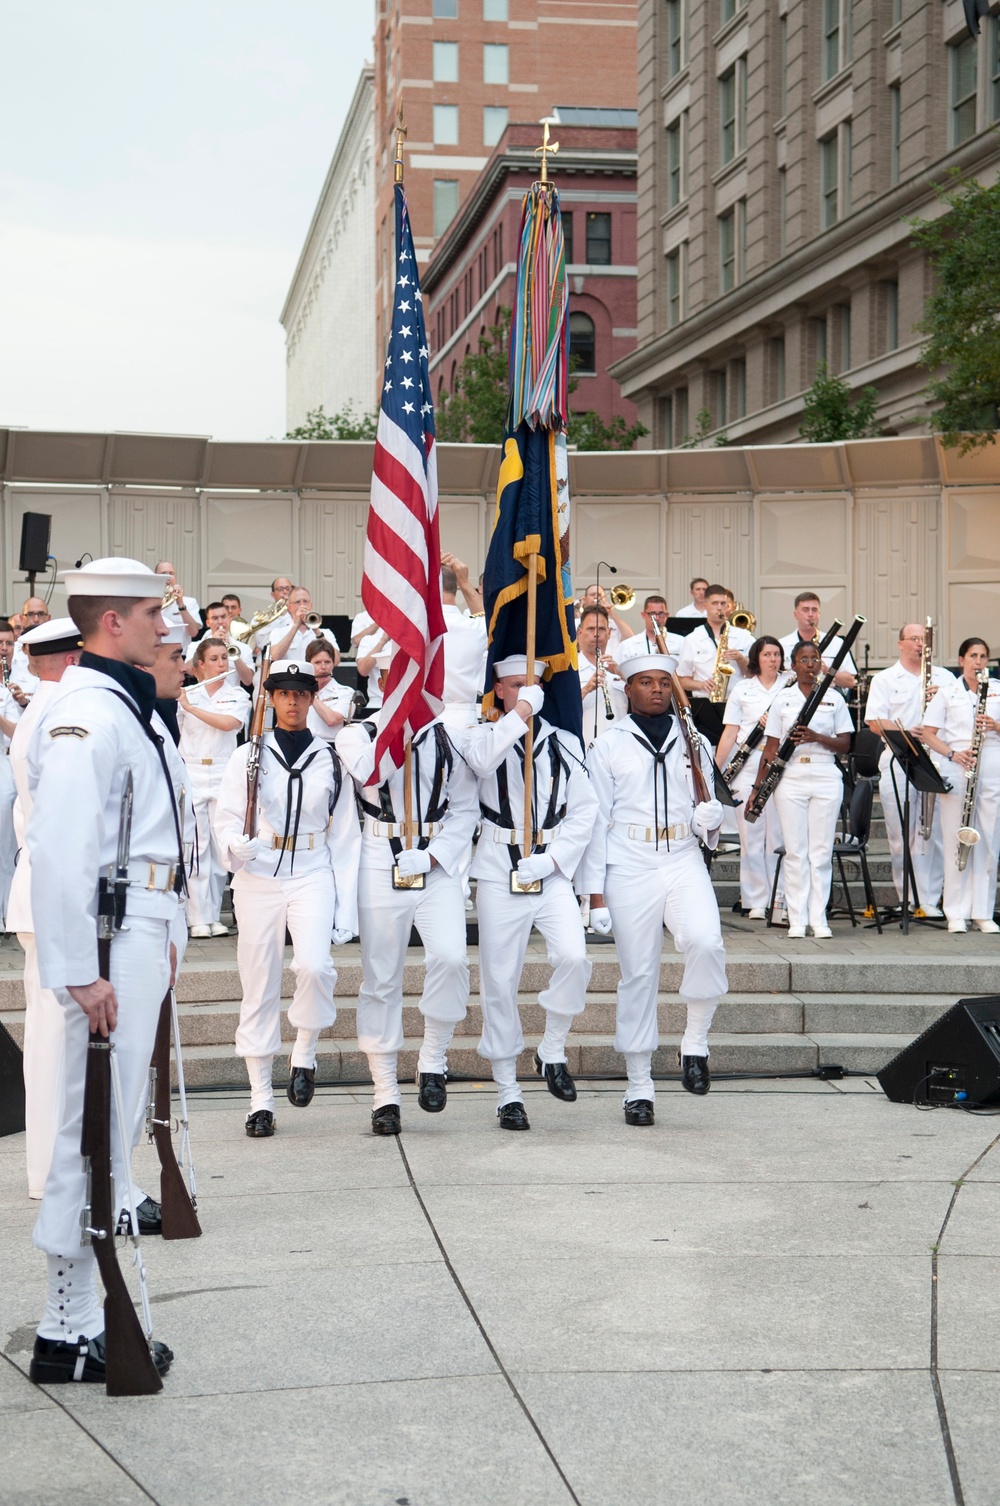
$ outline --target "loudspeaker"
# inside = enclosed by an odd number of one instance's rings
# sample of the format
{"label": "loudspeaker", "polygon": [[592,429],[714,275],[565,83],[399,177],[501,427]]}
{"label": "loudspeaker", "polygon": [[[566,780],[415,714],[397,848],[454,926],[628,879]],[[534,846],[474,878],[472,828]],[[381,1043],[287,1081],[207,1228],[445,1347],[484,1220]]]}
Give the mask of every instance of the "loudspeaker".
{"label": "loudspeaker", "polygon": [[25,1096],[22,1053],[4,1026],[0,1024],[0,1137],[25,1132]]}
{"label": "loudspeaker", "polygon": [[19,570],[27,574],[43,574],[47,571],[49,554],[51,521],[51,515],[26,512],[22,518]]}
{"label": "loudspeaker", "polygon": [[1000,995],[960,1001],[884,1067],[876,1076],[886,1095],[894,1102],[923,1105],[960,1104],[976,1106],[1000,1103]]}

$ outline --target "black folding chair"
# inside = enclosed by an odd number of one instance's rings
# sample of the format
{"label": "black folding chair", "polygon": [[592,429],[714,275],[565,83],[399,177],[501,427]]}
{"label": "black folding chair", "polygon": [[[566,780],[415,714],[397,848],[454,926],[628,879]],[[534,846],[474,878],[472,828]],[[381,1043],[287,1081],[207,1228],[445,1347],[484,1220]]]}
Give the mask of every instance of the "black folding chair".
{"label": "black folding chair", "polygon": [[878,932],[883,932],[867,860],[867,848],[870,832],[873,797],[873,785],[870,778],[858,776],[851,796],[848,814],[847,833],[844,838],[835,842],[833,851],[853,928],[858,924],[844,867],[844,858],[859,860],[867,905],[874,918]]}

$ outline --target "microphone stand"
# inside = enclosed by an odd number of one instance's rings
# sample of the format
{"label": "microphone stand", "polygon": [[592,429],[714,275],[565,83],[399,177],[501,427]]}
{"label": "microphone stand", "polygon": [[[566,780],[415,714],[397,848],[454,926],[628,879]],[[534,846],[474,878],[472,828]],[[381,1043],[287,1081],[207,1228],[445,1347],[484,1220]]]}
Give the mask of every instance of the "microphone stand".
{"label": "microphone stand", "polygon": [[[596,575],[597,605],[600,605],[600,572],[602,567],[606,569],[612,574],[617,574],[618,568],[600,559],[597,563]],[[594,714],[594,739],[597,739],[599,727],[599,685],[594,694],[595,703]],[[609,633],[610,639],[611,614],[609,609],[608,615]]]}

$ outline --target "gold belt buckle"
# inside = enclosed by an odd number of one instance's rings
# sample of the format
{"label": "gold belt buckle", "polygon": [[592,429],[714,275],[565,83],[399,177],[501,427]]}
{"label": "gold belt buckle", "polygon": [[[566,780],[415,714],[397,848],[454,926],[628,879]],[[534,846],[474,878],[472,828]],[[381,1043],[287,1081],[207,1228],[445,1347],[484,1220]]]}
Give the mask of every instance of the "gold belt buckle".
{"label": "gold belt buckle", "polygon": [[510,873],[510,893],[515,894],[538,894],[542,892],[543,886],[543,879],[526,882],[519,879],[516,869],[512,869]]}
{"label": "gold belt buckle", "polygon": [[426,874],[420,873],[409,875],[400,874],[398,866],[394,864],[392,871],[392,889],[397,890],[420,891],[425,889]]}
{"label": "gold belt buckle", "polygon": [[806,764],[811,763],[811,756],[803,756],[798,760],[802,764]]}

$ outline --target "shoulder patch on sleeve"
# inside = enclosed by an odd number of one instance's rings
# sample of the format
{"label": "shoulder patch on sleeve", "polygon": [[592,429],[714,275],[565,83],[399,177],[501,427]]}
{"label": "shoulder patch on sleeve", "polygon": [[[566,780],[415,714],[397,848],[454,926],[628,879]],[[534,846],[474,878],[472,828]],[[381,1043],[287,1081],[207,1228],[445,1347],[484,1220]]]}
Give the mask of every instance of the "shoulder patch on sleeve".
{"label": "shoulder patch on sleeve", "polygon": [[83,740],[90,734],[89,729],[76,725],[64,725],[51,728],[49,734],[51,738],[71,736]]}

